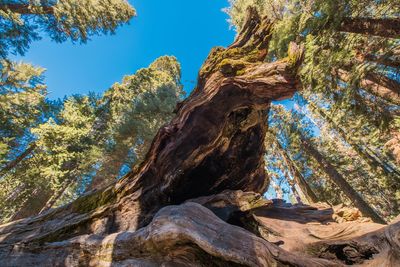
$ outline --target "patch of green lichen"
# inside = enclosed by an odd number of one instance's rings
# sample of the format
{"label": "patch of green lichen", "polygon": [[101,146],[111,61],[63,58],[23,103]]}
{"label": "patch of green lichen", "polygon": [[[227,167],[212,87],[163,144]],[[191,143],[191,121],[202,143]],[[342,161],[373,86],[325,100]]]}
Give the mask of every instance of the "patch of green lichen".
{"label": "patch of green lichen", "polygon": [[288,50],[288,55],[286,59],[288,62],[290,67],[297,67],[301,62],[304,55],[304,48],[302,45],[298,45],[294,43],[290,43]]}
{"label": "patch of green lichen", "polygon": [[233,76],[238,75],[239,70],[240,71],[244,72],[244,70],[247,64],[249,64],[242,60],[228,59],[224,59],[218,64],[217,69],[218,69],[225,75],[229,76]]}
{"label": "patch of green lichen", "polygon": [[71,204],[72,206],[71,208],[73,212],[81,213],[85,213],[94,210],[99,207],[110,203],[115,199],[116,199],[116,194],[113,189],[114,188],[109,188],[103,191],[98,191],[91,194],[86,195],[79,198]]}
{"label": "patch of green lichen", "polygon": [[219,47],[212,49],[210,54],[202,68],[200,72],[200,77],[205,77],[212,73],[217,71],[221,71],[225,75],[240,75],[244,74],[244,70],[246,66],[252,63],[260,60],[260,51],[256,49],[252,49],[249,47],[232,48],[226,49]]}
{"label": "patch of green lichen", "polygon": [[309,255],[318,257],[321,253],[321,250],[323,250],[323,248],[319,246],[315,245],[313,246],[307,246],[305,249],[305,253]]}
{"label": "patch of green lichen", "polygon": [[260,195],[257,195],[255,196],[249,200],[249,205],[251,209],[253,209],[269,205],[271,202],[265,199]]}

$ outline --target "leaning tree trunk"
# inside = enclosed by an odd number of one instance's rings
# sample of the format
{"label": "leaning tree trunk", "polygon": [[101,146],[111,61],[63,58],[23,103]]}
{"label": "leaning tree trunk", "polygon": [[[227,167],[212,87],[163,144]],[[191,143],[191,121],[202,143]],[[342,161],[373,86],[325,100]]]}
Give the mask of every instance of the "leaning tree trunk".
{"label": "leaning tree trunk", "polygon": [[61,199],[69,187],[75,182],[74,179],[67,179],[57,191],[53,192],[53,195],[52,195],[41,209],[38,214],[44,213],[46,211],[50,209],[55,205],[57,201]]}
{"label": "leaning tree trunk", "polygon": [[38,6],[26,4],[21,4],[5,3],[7,4],[0,3],[0,10],[5,11],[11,10],[10,11],[12,12],[24,15],[37,15],[54,14],[54,10],[53,6],[46,5]]}
{"label": "leaning tree trunk", "polygon": [[345,194],[353,203],[355,207],[356,207],[362,212],[364,216],[368,216],[375,222],[385,224],[385,220],[381,218],[381,216],[374,211],[374,210],[353,188],[336,169],[330,162],[326,160],[324,156],[316,149],[314,147],[308,140],[303,137],[301,137],[302,144],[307,153],[311,155],[318,163],[321,168],[328,176]]}
{"label": "leaning tree trunk", "polygon": [[13,169],[22,161],[27,157],[34,151],[36,147],[36,143],[31,143],[26,150],[19,155],[13,160],[7,163],[0,171],[0,177],[4,175],[8,172]]}
{"label": "leaning tree trunk", "polygon": [[378,36],[382,37],[391,38],[400,38],[400,18],[378,18],[376,19],[372,18],[368,18],[356,17],[354,18],[345,18],[339,28],[340,31],[354,33]]}
{"label": "leaning tree trunk", "polygon": [[364,55],[360,55],[361,60],[364,60],[372,62],[385,66],[390,67],[395,69],[399,69],[400,67],[400,57],[398,54],[397,56],[393,55],[378,55],[370,54],[366,54]]}
{"label": "leaning tree trunk", "polygon": [[[371,94],[379,97],[391,103],[396,105],[400,105],[400,84],[396,81],[382,75],[374,74],[368,74],[364,78],[360,80],[360,84],[361,88]],[[339,79],[345,82],[350,82],[350,75],[348,71],[340,69],[335,73]]]}
{"label": "leaning tree trunk", "polygon": [[[264,63],[273,26],[268,19],[261,20],[253,9],[245,26],[233,44],[226,49],[221,47],[213,49],[200,71],[197,86],[188,99],[177,107],[175,118],[158,132],[146,157],[138,170],[129,174],[112,186],[86,195],[65,207],[46,213],[41,216],[4,227],[0,230],[2,245],[11,245],[23,242],[28,250],[30,242],[52,242],[66,240],[75,236],[92,234],[103,235],[126,230],[135,230],[149,223],[157,211],[164,206],[181,203],[187,199],[217,193],[227,189],[260,192],[264,192],[269,184],[265,175],[263,158],[264,150],[264,138],[267,128],[267,117],[271,101],[291,97],[298,87],[297,69],[302,57],[302,50],[294,44],[290,46],[288,58],[272,63]],[[21,232],[25,223],[29,223],[29,228]]]}
{"label": "leaning tree trunk", "polygon": [[276,146],[286,165],[294,178],[294,179],[296,183],[300,188],[305,197],[309,203],[314,203],[318,202],[318,198],[315,194],[310,186],[304,177],[290,157],[276,138],[275,138],[274,142]]}
{"label": "leaning tree trunk", "polygon": [[398,180],[400,177],[400,173],[396,167],[388,166],[388,164],[384,164],[376,158],[381,158],[384,156],[378,156],[374,153],[371,153],[367,150],[372,150],[364,144],[358,144],[354,142],[347,132],[333,121],[334,120],[319,107],[311,101],[307,102],[311,108],[311,110],[315,112],[331,126],[340,136],[345,142],[351,146],[370,167],[374,170],[378,169],[381,170],[388,176],[394,175]]}
{"label": "leaning tree trunk", "polygon": [[25,218],[39,214],[43,207],[43,203],[45,203],[51,198],[52,194],[49,190],[47,190],[40,188],[36,188],[32,193],[15,212],[11,217],[11,221]]}
{"label": "leaning tree trunk", "polygon": [[[314,255],[302,256],[279,247],[277,242],[264,239],[255,229],[271,228],[263,222],[264,216],[275,212],[271,202],[264,200],[257,193],[244,193],[239,190],[263,193],[268,184],[263,165],[264,147],[268,111],[271,101],[291,97],[298,87],[297,68],[302,58],[302,49],[291,44],[288,58],[272,63],[264,63],[272,28],[271,23],[266,19],[260,19],[254,8],[250,10],[245,26],[232,46],[212,50],[199,75],[198,85],[189,98],[177,107],[175,118],[158,132],[145,159],[139,168],[111,186],[88,194],[68,205],[45,213],[39,216],[0,226],[0,266],[214,266],[336,266],[341,265],[331,259],[343,261],[341,246],[338,255]],[[377,239],[374,253],[383,256],[399,251],[391,248],[394,238],[379,233],[368,237]],[[251,216],[248,212],[262,207],[266,209],[249,221],[255,234],[241,228],[246,226],[236,217]],[[349,252],[350,241],[343,241],[345,255],[356,256],[365,246],[355,244]],[[301,220],[318,218],[311,212],[306,211],[294,216],[290,214],[289,220]],[[387,229],[391,233],[398,234],[398,223]],[[362,260],[369,258],[369,254],[362,253]],[[329,217],[333,214],[322,212],[322,216]],[[395,259],[387,261],[394,264],[400,262]],[[291,207],[283,206],[283,210]],[[383,227],[379,225],[374,230]]]}

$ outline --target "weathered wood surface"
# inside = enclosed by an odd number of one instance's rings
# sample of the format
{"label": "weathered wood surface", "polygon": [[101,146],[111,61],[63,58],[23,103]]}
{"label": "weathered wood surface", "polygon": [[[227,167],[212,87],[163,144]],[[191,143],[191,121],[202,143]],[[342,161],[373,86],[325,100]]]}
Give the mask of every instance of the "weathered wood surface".
{"label": "weathered wood surface", "polygon": [[[274,207],[273,202],[262,199],[259,193],[264,193],[269,183],[265,176],[263,159],[264,149],[264,137],[267,129],[267,116],[271,101],[291,97],[299,86],[296,71],[302,58],[302,48],[293,44],[289,47],[289,58],[271,63],[264,62],[273,27],[267,18],[261,19],[255,10],[250,10],[244,29],[230,47],[213,49],[199,74],[198,85],[189,98],[176,108],[176,117],[159,131],[143,164],[120,181],[102,190],[91,192],[68,205],[45,213],[41,215],[0,226],[0,266],[161,266],[266,266],[337,266],[344,263],[338,258],[323,259],[324,255],[310,254],[306,251],[296,251],[289,246],[292,233],[284,234],[285,240],[271,240],[261,234],[260,228],[283,227],[286,217],[280,223],[268,221],[270,213],[262,213]],[[377,250],[388,249],[387,242],[398,251],[398,227],[395,223],[384,230],[395,234],[393,238],[384,237],[381,233],[367,235],[359,240],[381,238]],[[282,241],[289,247],[278,247]],[[308,218],[309,214],[302,212],[301,216]]]}

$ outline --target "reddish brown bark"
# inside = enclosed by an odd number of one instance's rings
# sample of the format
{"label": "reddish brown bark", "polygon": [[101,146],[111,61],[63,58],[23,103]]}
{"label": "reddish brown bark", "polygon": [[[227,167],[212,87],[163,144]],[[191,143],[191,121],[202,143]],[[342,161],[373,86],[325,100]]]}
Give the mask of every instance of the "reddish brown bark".
{"label": "reddish brown bark", "polygon": [[[373,73],[369,73],[365,78],[360,81],[360,86],[368,92],[374,95],[386,100],[391,103],[398,105],[400,104],[400,84],[396,81],[382,75],[377,74]],[[336,73],[340,79],[346,82],[350,81],[350,74],[346,70],[340,69]]]}
{"label": "reddish brown bark", "polygon": [[379,36],[389,38],[400,38],[400,18],[381,18],[377,19],[371,18],[363,18],[359,17],[357,18],[345,18],[339,28],[340,31],[347,32],[363,34]]}
{"label": "reddish brown bark", "polygon": [[[264,63],[272,28],[271,23],[266,19],[261,20],[256,13],[252,10],[246,25],[236,40],[230,47],[213,49],[201,70],[197,87],[188,99],[178,107],[176,117],[158,132],[146,157],[138,170],[129,174],[122,180],[104,190],[100,190],[87,195],[67,206],[45,214],[32,220],[29,229],[23,234],[17,234],[19,226],[9,226],[0,230],[0,234],[8,232],[5,242],[10,244],[37,239],[51,241],[61,240],[83,234],[103,234],[130,229],[135,229],[149,223],[156,212],[163,206],[180,203],[191,198],[216,193],[226,189],[263,192],[267,189],[268,180],[265,176],[263,159],[264,149],[264,138],[267,127],[267,116],[271,101],[291,97],[298,87],[296,69],[302,57],[302,50],[295,45],[291,45],[290,58],[271,63]],[[54,228],[54,220],[60,221]]]}
{"label": "reddish brown bark", "polygon": [[16,13],[24,15],[34,15],[53,14],[55,9],[51,6],[32,6],[28,4],[0,4],[0,10],[6,11],[9,10],[15,13]]}
{"label": "reddish brown bark", "polygon": [[[256,193],[229,193],[228,189],[264,193],[269,180],[264,176],[263,159],[267,112],[272,100],[290,98],[298,86],[296,71],[303,52],[297,46],[292,45],[287,59],[272,63],[264,63],[272,28],[268,20],[259,18],[255,10],[250,9],[247,23],[234,44],[226,49],[218,48],[212,51],[200,72],[198,85],[189,98],[177,108],[176,117],[158,133],[144,162],[138,169],[110,187],[86,195],[67,206],[47,212],[39,216],[0,226],[0,258],[4,266],[158,266],[163,265],[171,266],[338,266],[336,261],[291,253],[266,240],[232,224],[240,225],[240,218],[255,208],[268,207],[271,202],[263,200]],[[199,205],[200,200],[190,198],[211,195],[222,191],[226,192],[212,197],[215,201],[210,202],[208,197]]]}

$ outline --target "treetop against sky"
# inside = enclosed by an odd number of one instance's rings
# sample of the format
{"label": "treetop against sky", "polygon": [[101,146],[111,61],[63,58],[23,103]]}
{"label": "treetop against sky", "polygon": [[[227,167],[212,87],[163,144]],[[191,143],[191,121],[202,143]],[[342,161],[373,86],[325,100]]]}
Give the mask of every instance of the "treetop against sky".
{"label": "treetop against sky", "polygon": [[89,42],[85,44],[73,43],[69,41],[61,43],[52,42],[45,34],[42,40],[33,42],[25,55],[13,57],[13,59],[22,60],[46,68],[45,79],[48,89],[50,98],[61,98],[66,95],[77,94],[85,94],[90,91],[101,93],[125,75],[132,74],[137,70],[147,66],[158,57],[165,55],[175,55],[182,65],[182,81],[187,92],[193,90],[199,69],[212,47],[217,46],[228,46],[232,41],[235,34],[234,30],[230,29],[226,14],[221,10],[229,5],[227,0],[193,0],[189,1],[175,0],[168,1],[152,0],[129,0],[137,12],[137,16],[130,20],[130,23],[118,27],[114,35],[103,35],[91,37]]}

